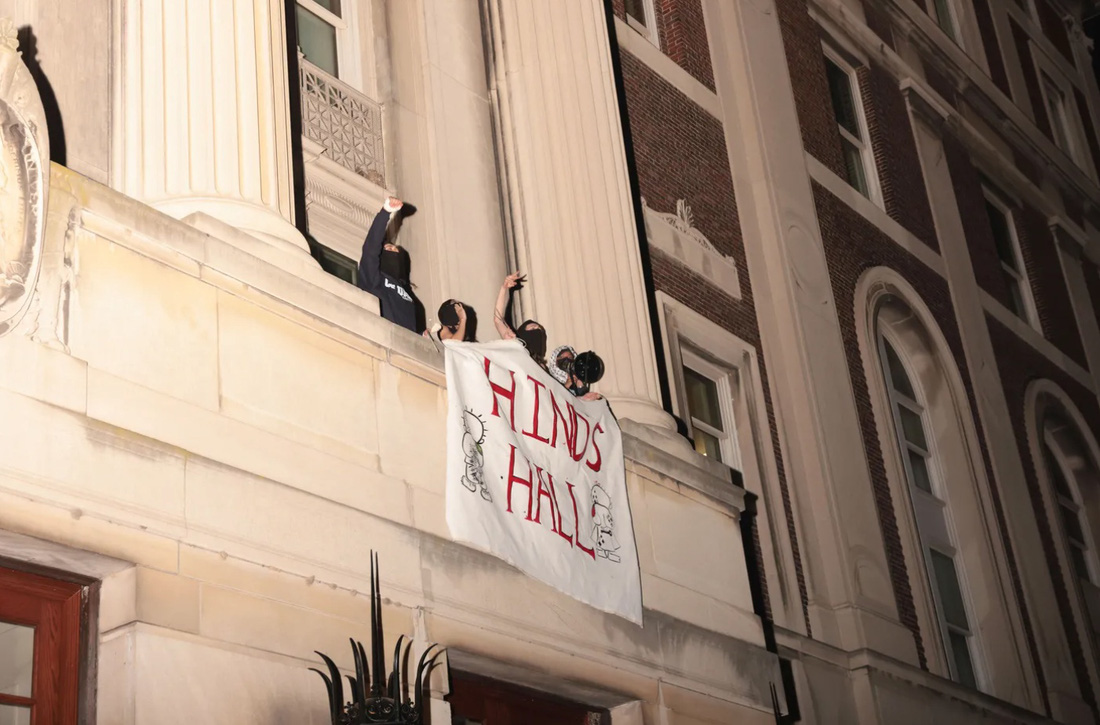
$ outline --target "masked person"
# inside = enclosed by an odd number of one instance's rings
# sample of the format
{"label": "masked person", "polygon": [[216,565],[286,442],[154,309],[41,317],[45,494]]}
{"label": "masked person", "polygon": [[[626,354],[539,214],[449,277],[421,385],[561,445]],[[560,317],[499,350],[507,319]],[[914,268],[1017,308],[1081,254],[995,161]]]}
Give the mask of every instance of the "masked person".
{"label": "masked person", "polygon": [[424,335],[431,337],[436,343],[451,339],[466,342],[476,342],[476,338],[470,318],[472,310],[463,303],[454,299],[450,299],[442,303],[437,313],[438,325]]}
{"label": "masked person", "polygon": [[379,298],[381,314],[384,318],[413,332],[419,332],[416,300],[411,292],[409,279],[411,262],[408,252],[397,244],[386,241],[387,228],[392,215],[401,212],[405,217],[410,215],[416,210],[395,197],[389,197],[375,217],[365,239],[357,275],[358,286]]}
{"label": "masked person", "polygon": [[499,292],[494,312],[494,323],[502,339],[519,339],[524,345],[530,355],[543,369],[547,369],[545,357],[546,353],[547,337],[545,328],[535,320],[529,319],[523,322],[517,330],[513,330],[506,320],[506,313],[512,290],[525,281],[525,275],[517,272],[506,277]]}
{"label": "masked person", "polygon": [[590,390],[590,386],[587,381],[583,381],[578,378],[574,369],[574,363],[577,357],[575,349],[567,345],[557,347],[551,352],[548,362],[548,371],[552,377],[560,383],[574,396],[586,400],[597,400],[602,399],[602,395]]}

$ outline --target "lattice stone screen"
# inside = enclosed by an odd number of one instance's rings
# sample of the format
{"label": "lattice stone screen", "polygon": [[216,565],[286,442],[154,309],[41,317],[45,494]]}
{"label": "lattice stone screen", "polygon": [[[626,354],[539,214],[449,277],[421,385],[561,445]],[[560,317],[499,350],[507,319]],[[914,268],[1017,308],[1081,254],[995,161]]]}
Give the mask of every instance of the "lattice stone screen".
{"label": "lattice stone screen", "polygon": [[303,131],[304,136],[324,147],[329,158],[357,174],[381,186],[385,187],[381,105],[300,57],[300,73]]}

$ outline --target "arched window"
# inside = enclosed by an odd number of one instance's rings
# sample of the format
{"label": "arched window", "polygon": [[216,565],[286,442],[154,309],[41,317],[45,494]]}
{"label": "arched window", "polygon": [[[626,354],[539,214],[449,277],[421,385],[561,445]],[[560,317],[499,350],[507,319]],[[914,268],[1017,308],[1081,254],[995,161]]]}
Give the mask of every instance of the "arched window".
{"label": "arched window", "polygon": [[1051,482],[1057,518],[1064,536],[1067,553],[1077,578],[1095,585],[1097,581],[1095,555],[1080,492],[1073,481],[1074,475],[1071,461],[1067,459],[1055,439],[1055,434],[1048,429],[1044,433],[1044,439],[1042,448],[1045,467]]}
{"label": "arched window", "polygon": [[978,688],[975,664],[974,634],[966,595],[959,575],[958,546],[949,513],[947,497],[943,489],[949,483],[935,458],[932,439],[927,433],[927,416],[920,389],[914,382],[894,345],[889,340],[884,330],[880,329],[879,346],[902,464],[904,468],[919,537],[951,678],[965,685]]}

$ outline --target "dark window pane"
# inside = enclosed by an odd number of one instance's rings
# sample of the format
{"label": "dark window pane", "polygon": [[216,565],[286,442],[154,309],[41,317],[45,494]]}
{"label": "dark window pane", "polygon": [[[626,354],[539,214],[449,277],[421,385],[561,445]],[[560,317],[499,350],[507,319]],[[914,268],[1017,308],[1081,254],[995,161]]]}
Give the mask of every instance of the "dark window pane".
{"label": "dark window pane", "polygon": [[1062,470],[1048,447],[1044,444],[1043,449],[1043,456],[1046,466],[1048,474],[1055,489],[1058,494],[1072,501],[1075,500],[1072,495],[1070,487],[1063,475]]}
{"label": "dark window pane", "polygon": [[1009,306],[1012,312],[1022,319],[1027,319],[1026,309],[1020,280],[1002,267],[1002,272],[1006,287],[1009,294]]}
{"label": "dark window pane", "polygon": [[928,493],[933,493],[932,486],[928,469],[927,459],[916,451],[908,450],[910,462],[910,469],[913,477],[912,484]]}
{"label": "dark window pane", "polygon": [[952,558],[936,550],[930,550],[931,563],[944,619],[947,623],[963,629],[969,629],[962,593],[954,562]]}
{"label": "dark window pane", "polygon": [[715,437],[697,428],[694,431],[694,446],[696,451],[701,454],[718,461],[722,460],[719,440]]}
{"label": "dark window pane", "polygon": [[307,60],[318,67],[334,76],[338,75],[338,69],[336,43],[336,31],[334,27],[322,20],[316,15],[298,6],[296,10],[298,29],[298,45]]}
{"label": "dark window pane", "polygon": [[828,83],[834,112],[837,122],[849,132],[853,137],[862,140],[862,136],[860,132],[854,94],[850,75],[843,69],[826,56],[825,61]]}
{"label": "dark window pane", "polygon": [[632,18],[643,26],[647,26],[647,21],[645,9],[645,0],[626,0],[625,5],[626,13]]}
{"label": "dark window pane", "polygon": [[1074,569],[1078,577],[1085,580],[1091,580],[1084,550],[1070,543],[1069,548],[1070,557],[1073,563]]}
{"label": "dark window pane", "polygon": [[1079,515],[1074,509],[1060,505],[1061,514],[1066,533],[1069,538],[1081,544],[1085,543],[1085,537],[1082,529]]}
{"label": "dark window pane", "polygon": [[898,355],[889,342],[884,341],[887,363],[892,384],[895,390],[914,400],[916,399],[915,392],[905,368]]}
{"label": "dark window pane", "polygon": [[949,5],[949,0],[935,0],[936,18],[939,25],[950,38],[957,41],[958,37]]}
{"label": "dark window pane", "polygon": [[986,200],[986,209],[995,243],[998,255],[1002,262],[1018,272],[1020,271],[1017,261],[1011,235],[1009,219],[999,208]]}
{"label": "dark window pane", "polygon": [[318,246],[316,251],[321,266],[324,271],[351,284],[357,284],[357,266],[356,262],[326,247]]}
{"label": "dark window pane", "polygon": [[921,416],[908,408],[899,404],[898,408],[903,430],[903,436],[906,441],[923,449],[928,450],[927,442],[924,434]]}
{"label": "dark window pane", "polygon": [[845,164],[848,183],[861,194],[869,198],[869,188],[862,154],[859,148],[843,137],[841,141]]}
{"label": "dark window pane", "polygon": [[685,384],[688,402],[689,414],[693,417],[701,420],[717,430],[725,430],[720,411],[719,396],[717,384],[713,380],[685,367],[684,372]]}
{"label": "dark window pane", "polygon": [[977,684],[967,636],[956,632],[950,632],[949,637],[952,657],[954,665],[956,682],[976,689]]}

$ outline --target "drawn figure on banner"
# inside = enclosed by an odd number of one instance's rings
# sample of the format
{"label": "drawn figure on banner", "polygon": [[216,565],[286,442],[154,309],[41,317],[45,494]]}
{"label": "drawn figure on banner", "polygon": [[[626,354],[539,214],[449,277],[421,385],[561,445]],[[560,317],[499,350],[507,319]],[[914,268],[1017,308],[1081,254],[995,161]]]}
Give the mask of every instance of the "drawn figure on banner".
{"label": "drawn figure on banner", "polygon": [[595,552],[600,557],[616,563],[621,562],[621,557],[616,553],[620,546],[616,539],[614,531],[614,521],[611,510],[611,500],[609,494],[599,485],[595,485],[592,490],[593,537]]}
{"label": "drawn figure on banner", "polygon": [[463,412],[463,432],[462,447],[465,458],[465,471],[461,479],[463,486],[472,492],[476,492],[480,489],[480,496],[487,501],[492,501],[492,497],[484,480],[484,454],[482,445],[485,441],[486,432],[484,422],[478,415],[468,409]]}

